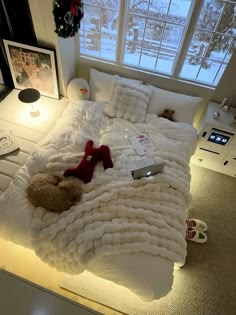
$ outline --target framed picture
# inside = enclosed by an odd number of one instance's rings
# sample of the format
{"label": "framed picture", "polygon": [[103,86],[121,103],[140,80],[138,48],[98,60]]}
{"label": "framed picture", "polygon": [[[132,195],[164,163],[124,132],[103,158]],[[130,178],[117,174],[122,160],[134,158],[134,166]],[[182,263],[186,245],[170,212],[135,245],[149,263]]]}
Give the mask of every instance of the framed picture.
{"label": "framed picture", "polygon": [[7,40],[3,40],[14,85],[16,89],[34,88],[38,90],[40,94],[46,96],[59,99],[58,85],[56,68],[55,53],[53,50],[46,49],[27,45]]}

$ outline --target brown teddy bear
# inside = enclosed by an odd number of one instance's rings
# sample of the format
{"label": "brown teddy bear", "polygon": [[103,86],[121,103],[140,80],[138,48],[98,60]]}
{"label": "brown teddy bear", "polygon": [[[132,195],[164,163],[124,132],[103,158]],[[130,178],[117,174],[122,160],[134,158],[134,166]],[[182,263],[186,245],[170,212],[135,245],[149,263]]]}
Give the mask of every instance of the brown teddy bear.
{"label": "brown teddy bear", "polygon": [[174,117],[175,112],[174,110],[166,109],[165,109],[163,113],[157,116],[160,117],[165,118],[171,121],[176,122],[175,118]]}
{"label": "brown teddy bear", "polygon": [[41,206],[51,211],[60,213],[68,209],[78,201],[80,200],[82,192],[81,182],[78,178],[70,177],[66,179],[62,179],[58,176],[54,176],[44,173],[36,173],[31,179],[27,190],[28,198],[36,207]]}

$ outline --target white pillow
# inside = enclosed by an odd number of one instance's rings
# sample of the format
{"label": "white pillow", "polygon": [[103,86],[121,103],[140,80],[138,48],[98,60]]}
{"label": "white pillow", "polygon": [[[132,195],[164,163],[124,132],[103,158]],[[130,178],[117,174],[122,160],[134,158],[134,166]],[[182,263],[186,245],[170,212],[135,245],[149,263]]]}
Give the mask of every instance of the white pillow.
{"label": "white pillow", "polygon": [[90,87],[87,81],[82,78],[74,78],[68,83],[67,88],[67,96],[70,102],[75,102],[75,103],[81,100],[88,100],[90,96]]}
{"label": "white pillow", "polygon": [[153,113],[159,115],[164,112],[165,109],[169,109],[175,111],[174,117],[177,121],[190,123],[191,125],[193,122],[194,116],[198,107],[202,103],[203,98],[199,97],[195,97],[182,94],[176,93],[162,89],[149,85],[153,92],[147,111],[147,113]]}
{"label": "white pillow", "polygon": [[[113,80],[115,76],[99,71],[95,69],[91,68],[90,71],[90,77],[89,81],[90,89],[90,100],[95,101],[109,101],[111,98]],[[141,84],[144,82],[140,80],[126,79],[128,78],[119,77],[126,82],[129,82],[135,84]]]}
{"label": "white pillow", "polygon": [[127,82],[123,80],[114,78],[111,101],[107,104],[104,111],[106,115],[111,117],[122,118],[128,120],[135,123],[138,122],[144,122],[146,115],[146,110],[152,94],[151,88],[147,86],[139,84],[139,85]]}

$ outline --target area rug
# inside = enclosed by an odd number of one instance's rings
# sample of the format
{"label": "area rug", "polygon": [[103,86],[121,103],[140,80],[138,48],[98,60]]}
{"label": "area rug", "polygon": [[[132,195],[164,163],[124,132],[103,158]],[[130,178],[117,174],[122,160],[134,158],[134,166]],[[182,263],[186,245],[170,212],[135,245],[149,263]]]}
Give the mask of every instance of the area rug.
{"label": "area rug", "polygon": [[235,273],[236,259],[235,243],[236,237],[236,179],[231,177],[202,168],[196,166],[192,166],[192,176],[191,189],[193,197],[192,205],[189,211],[189,216],[199,218],[208,223],[208,241],[204,244],[188,243],[188,252],[186,264],[183,268],[174,272],[174,282],[172,290],[166,297],[149,303],[143,302],[136,296],[127,289],[97,277],[87,272],[75,277],[76,276],[65,275],[61,286],[66,289],[80,295],[105,305],[126,314],[133,315],[183,315],[187,314],[216,315],[231,315],[235,314],[236,306],[236,271]]}

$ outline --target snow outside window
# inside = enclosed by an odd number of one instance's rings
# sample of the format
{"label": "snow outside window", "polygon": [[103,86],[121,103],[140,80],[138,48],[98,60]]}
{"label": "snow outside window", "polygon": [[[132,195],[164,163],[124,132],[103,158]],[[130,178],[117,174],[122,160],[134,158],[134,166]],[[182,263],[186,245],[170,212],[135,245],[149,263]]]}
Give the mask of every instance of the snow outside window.
{"label": "snow outside window", "polygon": [[124,65],[158,74],[164,74],[171,77],[178,78],[211,86],[217,85],[236,47],[236,1],[223,0],[131,0],[93,0],[84,2],[84,17],[81,22],[80,37],[80,51],[81,55],[109,61],[120,65]]}

